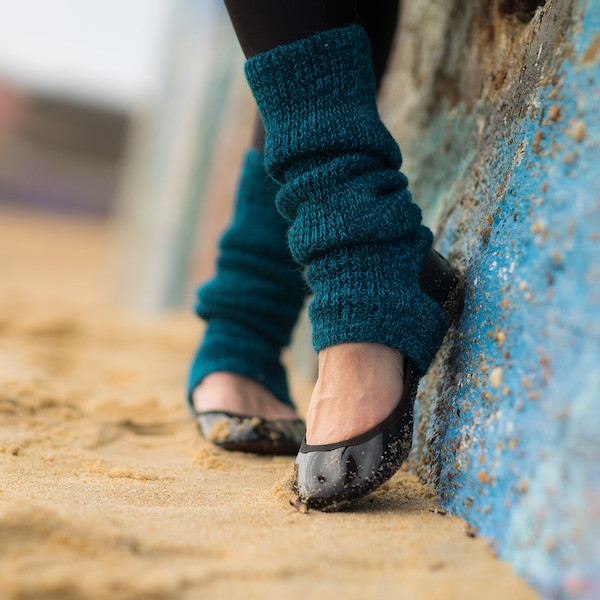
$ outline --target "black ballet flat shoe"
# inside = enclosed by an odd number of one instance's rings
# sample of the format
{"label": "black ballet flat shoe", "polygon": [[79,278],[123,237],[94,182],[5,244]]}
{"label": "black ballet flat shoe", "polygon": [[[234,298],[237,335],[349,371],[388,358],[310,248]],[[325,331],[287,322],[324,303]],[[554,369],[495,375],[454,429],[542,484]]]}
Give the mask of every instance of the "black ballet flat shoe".
{"label": "black ballet flat shoe", "polygon": [[[304,438],[295,462],[295,490],[300,501],[309,507],[325,510],[337,510],[375,490],[393,476],[407,458],[412,445],[414,401],[417,393],[419,376],[412,359],[405,357],[404,392],[397,406],[383,422],[363,434],[341,442],[323,445],[309,445]],[[432,250],[420,278],[421,289],[442,306],[450,322],[457,320],[462,310],[464,299],[463,285],[460,276],[441,255]]]}
{"label": "black ballet flat shoe", "polygon": [[226,450],[269,455],[293,455],[297,453],[306,432],[305,423],[300,419],[265,419],[257,417],[238,415],[221,411],[197,412],[195,416],[202,436],[217,446]]}
{"label": "black ballet flat shoe", "polygon": [[464,281],[462,275],[440,254],[433,249],[428,256],[419,277],[419,281],[422,291],[439,304],[445,313],[449,323],[457,323],[464,307]]}
{"label": "black ballet flat shoe", "polygon": [[295,489],[301,502],[312,508],[335,510],[373,491],[390,478],[397,471],[408,456],[411,447],[413,428],[413,408],[418,386],[418,378],[411,359],[406,359],[405,364],[404,392],[398,404],[389,417],[375,427],[365,433],[342,442],[323,445],[308,445],[304,438],[295,462]]}

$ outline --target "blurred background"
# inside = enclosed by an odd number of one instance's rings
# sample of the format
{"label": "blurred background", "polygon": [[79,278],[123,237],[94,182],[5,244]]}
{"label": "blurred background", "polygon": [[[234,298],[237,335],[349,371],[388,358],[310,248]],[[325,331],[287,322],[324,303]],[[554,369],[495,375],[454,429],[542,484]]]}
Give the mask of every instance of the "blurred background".
{"label": "blurred background", "polygon": [[[35,229],[27,230],[27,219],[69,222],[73,225],[92,222],[107,232],[106,252],[111,256],[110,290],[117,304],[134,312],[151,313],[192,305],[195,285],[211,274],[217,239],[226,224],[233,200],[240,160],[251,134],[254,108],[242,71],[243,58],[220,0],[0,0],[0,218],[8,228],[21,227],[25,243]],[[0,258],[6,265],[10,256]]]}

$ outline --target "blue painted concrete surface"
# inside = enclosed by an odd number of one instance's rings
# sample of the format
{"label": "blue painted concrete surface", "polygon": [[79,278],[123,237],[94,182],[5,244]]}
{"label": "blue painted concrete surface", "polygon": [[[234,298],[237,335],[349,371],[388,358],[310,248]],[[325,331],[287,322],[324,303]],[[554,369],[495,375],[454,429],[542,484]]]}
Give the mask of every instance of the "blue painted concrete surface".
{"label": "blue painted concrete surface", "polygon": [[466,307],[459,327],[451,333],[438,361],[423,382],[417,414],[416,447],[411,460],[418,473],[435,484],[445,507],[469,520],[525,578],[547,598],[600,598],[600,1],[576,3],[576,19],[569,33],[567,58],[552,66],[556,75],[533,92],[525,116],[505,123],[493,152],[486,159],[472,203],[449,213],[437,243],[444,253],[460,257],[466,268]]}

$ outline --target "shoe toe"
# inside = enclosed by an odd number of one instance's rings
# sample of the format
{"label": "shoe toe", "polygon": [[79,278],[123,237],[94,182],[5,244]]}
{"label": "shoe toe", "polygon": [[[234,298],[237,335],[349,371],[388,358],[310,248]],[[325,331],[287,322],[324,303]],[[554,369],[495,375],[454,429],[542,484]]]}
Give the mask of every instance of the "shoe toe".
{"label": "shoe toe", "polygon": [[322,509],[333,509],[338,508],[373,491],[390,478],[396,472],[407,457],[410,450],[412,435],[412,414],[409,418],[400,422],[392,429],[382,432],[363,442],[355,445],[346,445],[328,450],[300,451],[295,461],[296,489],[299,499],[310,507]]}
{"label": "shoe toe", "polygon": [[342,447],[327,451],[300,453],[296,460],[295,466],[297,491],[300,499],[311,507],[319,508],[332,507],[345,503],[366,493],[375,486],[375,482],[378,478],[378,466],[370,457],[374,455],[380,456],[382,452],[381,445],[377,439],[370,444],[364,444],[365,448],[349,447]]}
{"label": "shoe toe", "polygon": [[293,455],[298,451],[305,432],[304,422],[300,419],[287,420],[283,419],[273,420],[264,419],[257,417],[238,415],[217,411],[197,413],[196,418],[202,436],[216,445],[226,450],[257,453],[262,454],[274,454]]}

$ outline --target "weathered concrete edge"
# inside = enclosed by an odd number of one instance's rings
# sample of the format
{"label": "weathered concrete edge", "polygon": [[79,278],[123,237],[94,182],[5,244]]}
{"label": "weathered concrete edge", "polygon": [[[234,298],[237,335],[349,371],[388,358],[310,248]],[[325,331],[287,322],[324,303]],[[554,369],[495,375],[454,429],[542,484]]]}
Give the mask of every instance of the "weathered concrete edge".
{"label": "weathered concrete edge", "polygon": [[[531,88],[527,112],[502,123],[492,132],[497,142],[464,171],[474,185],[446,198],[438,238],[438,247],[465,268],[468,292],[465,313],[458,329],[450,334],[436,364],[422,384],[412,465],[423,478],[434,483],[445,506],[466,518],[497,546],[499,553],[547,597],[600,597],[600,533],[598,524],[600,511],[600,419],[593,403],[600,392],[600,188],[600,100],[599,2],[574,2],[573,23],[564,44],[567,57],[547,63],[549,71]],[[473,195],[462,205],[456,198]],[[520,85],[533,85],[524,78]]]}

